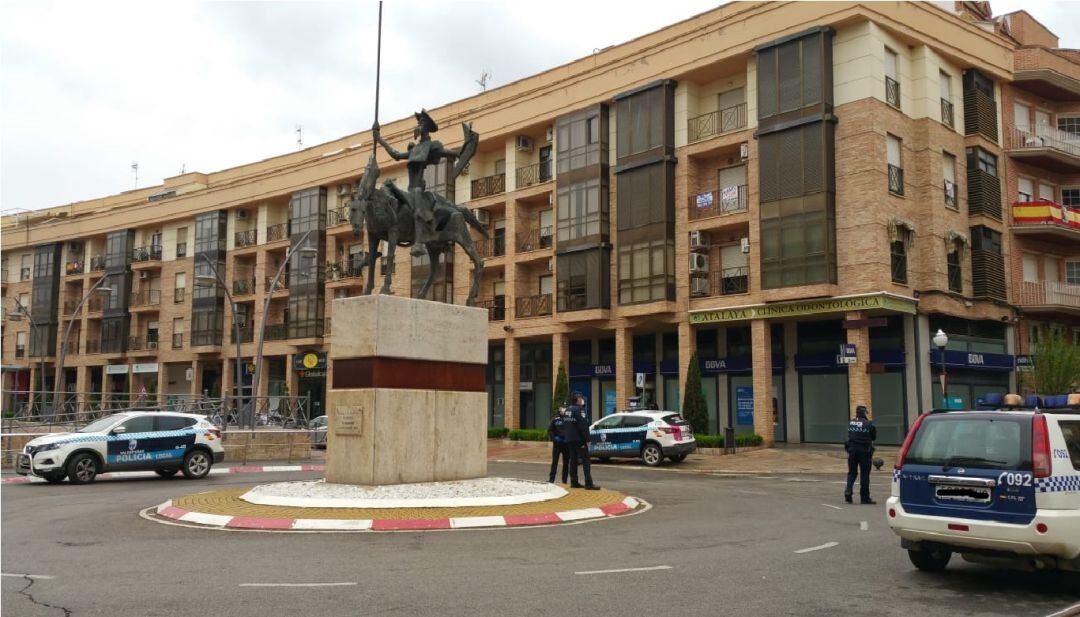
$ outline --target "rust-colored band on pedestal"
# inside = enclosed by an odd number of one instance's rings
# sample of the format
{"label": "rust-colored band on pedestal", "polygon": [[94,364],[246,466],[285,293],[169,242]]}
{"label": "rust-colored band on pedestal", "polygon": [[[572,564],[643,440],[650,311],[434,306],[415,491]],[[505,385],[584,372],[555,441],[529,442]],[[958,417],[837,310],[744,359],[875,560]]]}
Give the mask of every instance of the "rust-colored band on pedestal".
{"label": "rust-colored band on pedestal", "polygon": [[333,361],[333,372],[332,389],[376,388],[409,389],[471,392],[482,392],[486,390],[486,365],[480,364],[385,357],[339,358]]}

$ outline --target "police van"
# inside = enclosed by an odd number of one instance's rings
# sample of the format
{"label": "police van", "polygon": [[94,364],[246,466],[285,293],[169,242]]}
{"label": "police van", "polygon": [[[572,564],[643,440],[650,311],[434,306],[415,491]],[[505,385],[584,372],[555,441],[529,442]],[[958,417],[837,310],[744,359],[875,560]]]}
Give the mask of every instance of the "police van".
{"label": "police van", "polygon": [[897,456],[886,512],[888,526],[900,537],[912,563],[921,570],[939,571],[945,568],[954,552],[968,561],[1031,569],[1080,570],[1080,395],[1053,398],[1054,408],[1020,408],[1018,395],[1008,395],[1000,411],[935,411],[921,415],[912,426]]}
{"label": "police van", "polygon": [[100,472],[151,470],[166,478],[182,471],[187,478],[204,478],[213,464],[224,461],[224,450],[220,431],[203,416],[191,414],[160,412],[129,412],[115,414],[97,420],[73,433],[51,434],[30,440],[19,455],[16,466],[16,473],[40,477],[51,483],[59,483],[66,477],[74,484],[91,483]]}
{"label": "police van", "polygon": [[640,411],[636,410],[612,414],[592,424],[590,428],[589,454],[603,461],[614,457],[639,458],[648,466],[659,466],[665,458],[677,463],[685,459],[688,454],[696,449],[696,443],[689,423],[673,411]]}

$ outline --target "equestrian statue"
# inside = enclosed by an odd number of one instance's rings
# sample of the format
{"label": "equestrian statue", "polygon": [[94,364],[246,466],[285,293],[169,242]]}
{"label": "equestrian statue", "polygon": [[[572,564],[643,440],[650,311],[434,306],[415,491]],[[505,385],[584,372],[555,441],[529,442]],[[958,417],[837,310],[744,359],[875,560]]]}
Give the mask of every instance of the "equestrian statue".
{"label": "equestrian statue", "polygon": [[467,123],[463,123],[464,143],[460,149],[447,149],[441,142],[430,139],[439,127],[424,109],[414,115],[418,123],[413,133],[416,142],[410,142],[404,152],[394,149],[382,138],[378,121],[372,127],[373,139],[395,160],[407,160],[408,186],[405,192],[391,180],[385,181],[382,187],[377,187],[379,172],[374,147],[364,172],[357,184],[350,206],[350,215],[354,236],[359,237],[367,226],[368,249],[366,261],[367,279],[364,294],[371,294],[374,287],[375,264],[381,255],[379,248],[381,242],[386,241],[386,263],[381,294],[390,294],[396,246],[411,246],[414,257],[428,254],[431,268],[428,277],[419,293],[418,298],[426,298],[435,280],[441,255],[459,244],[473,262],[474,270],[467,305],[474,306],[483,270],[483,260],[477,252],[468,227],[472,227],[486,238],[489,233],[469,209],[453,203],[444,197],[427,190],[423,173],[429,165],[436,165],[445,160],[456,160],[448,182],[452,184],[468,164],[476,150],[480,138]]}

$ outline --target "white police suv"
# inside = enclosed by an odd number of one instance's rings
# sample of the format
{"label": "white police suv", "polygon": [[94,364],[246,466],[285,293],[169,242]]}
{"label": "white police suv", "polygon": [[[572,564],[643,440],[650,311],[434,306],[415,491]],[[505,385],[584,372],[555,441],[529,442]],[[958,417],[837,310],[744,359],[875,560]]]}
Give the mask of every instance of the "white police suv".
{"label": "white police suv", "polygon": [[1080,406],[1053,409],[931,412],[920,416],[910,430],[897,457],[886,513],[887,522],[918,569],[930,571],[944,570],[954,552],[960,554],[965,560],[1026,569],[1080,570]]}
{"label": "white police suv", "polygon": [[49,434],[29,441],[17,458],[16,470],[18,474],[38,476],[51,483],[61,482],[66,476],[74,485],[93,482],[97,474],[107,471],[153,470],[163,477],[174,475],[181,470],[187,478],[205,478],[213,464],[224,460],[224,450],[220,431],[202,415],[162,412],[129,412],[111,415],[95,421],[73,433]]}
{"label": "white police suv", "polygon": [[674,411],[635,411],[612,414],[592,424],[590,428],[590,455],[602,461],[614,457],[641,458],[646,465],[658,467],[666,457],[675,463],[683,461],[689,453],[696,449],[696,443],[689,423]]}

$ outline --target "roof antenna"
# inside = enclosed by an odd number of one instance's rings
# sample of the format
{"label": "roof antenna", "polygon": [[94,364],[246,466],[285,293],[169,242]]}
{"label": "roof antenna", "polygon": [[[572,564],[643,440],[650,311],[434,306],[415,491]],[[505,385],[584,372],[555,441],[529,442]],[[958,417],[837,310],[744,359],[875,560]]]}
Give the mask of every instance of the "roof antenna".
{"label": "roof antenna", "polygon": [[482,91],[486,92],[486,89],[488,82],[492,76],[490,72],[486,69],[483,69],[480,78],[474,81],[482,88]]}
{"label": "roof antenna", "polygon": [[182,175],[186,173],[186,163],[182,163],[182,165],[180,171],[180,175]]}
{"label": "roof antenna", "polygon": [[303,149],[303,134],[302,136],[303,128],[301,124],[297,124],[295,128],[295,132],[297,136],[297,145],[298,151]]}
{"label": "roof antenna", "polygon": [[131,167],[134,173],[134,185],[136,189],[138,186],[138,173],[139,163],[137,161],[132,162]]}

